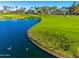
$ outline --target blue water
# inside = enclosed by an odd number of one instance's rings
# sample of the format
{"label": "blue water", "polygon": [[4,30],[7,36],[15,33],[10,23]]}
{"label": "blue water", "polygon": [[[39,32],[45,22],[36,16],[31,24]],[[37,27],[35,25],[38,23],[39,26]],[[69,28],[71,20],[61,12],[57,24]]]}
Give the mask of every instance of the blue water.
{"label": "blue water", "polygon": [[34,25],[38,23],[40,21],[36,18],[32,19],[33,18],[29,18],[25,19],[1,19],[0,22],[0,57],[21,57],[19,58],[24,57],[22,58],[29,57],[31,58],[36,57],[40,57],[38,58],[45,57],[56,57],[54,56],[53,56],[44,51],[31,42],[26,34],[28,29],[32,27]]}

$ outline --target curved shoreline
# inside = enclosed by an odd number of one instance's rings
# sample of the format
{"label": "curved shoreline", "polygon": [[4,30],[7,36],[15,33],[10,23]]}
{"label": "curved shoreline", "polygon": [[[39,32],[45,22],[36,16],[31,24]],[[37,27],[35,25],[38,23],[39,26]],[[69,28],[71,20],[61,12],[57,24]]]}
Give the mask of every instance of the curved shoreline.
{"label": "curved shoreline", "polygon": [[50,50],[45,48],[39,44],[39,43],[34,40],[34,38],[32,38],[30,34],[28,32],[26,33],[28,37],[30,40],[31,41],[37,46],[41,49],[50,54],[57,57],[58,58],[74,58],[72,57],[64,57],[66,56],[63,57],[57,54],[53,51],[53,54],[51,50],[50,52]]}
{"label": "curved shoreline", "polygon": [[62,58],[62,56],[58,55],[55,53],[53,53],[39,44],[32,38],[30,36],[28,32],[27,31],[27,35],[30,40],[31,41],[37,46],[41,49],[52,55],[56,56],[58,58]]}
{"label": "curved shoreline", "polygon": [[39,46],[41,45],[37,43],[34,39],[30,37],[29,33],[27,31],[27,35],[30,40],[31,41],[37,46],[41,49],[47,52],[48,53],[53,55],[57,57],[61,57],[60,56],[56,56],[56,55],[51,53],[51,52],[44,48],[45,47]]}
{"label": "curved shoreline", "polygon": [[[50,54],[57,57],[58,58],[73,58],[73,56],[67,57],[60,55],[56,54],[55,50],[54,52],[53,50],[53,54],[51,50],[44,48],[46,47],[40,46],[42,45],[37,42],[38,41],[33,40],[36,38],[32,38],[28,30],[26,34],[27,35],[31,42],[32,42],[41,49]],[[41,19],[40,18],[40,20],[41,20]],[[31,26],[31,28],[32,28],[32,27]]]}
{"label": "curved shoreline", "polygon": [[[27,35],[31,42],[32,42],[41,49],[48,53],[57,57],[61,58],[63,57],[56,54],[57,53],[52,53],[52,52],[48,50],[43,47],[38,43],[34,40],[34,37],[33,39],[28,31],[27,31],[26,35]],[[39,19],[40,21],[42,20],[40,19]]]}

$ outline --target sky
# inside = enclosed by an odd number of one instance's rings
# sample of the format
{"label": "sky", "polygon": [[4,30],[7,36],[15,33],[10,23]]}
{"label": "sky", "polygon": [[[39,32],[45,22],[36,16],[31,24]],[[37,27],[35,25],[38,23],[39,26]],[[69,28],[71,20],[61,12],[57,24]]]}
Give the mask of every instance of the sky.
{"label": "sky", "polygon": [[26,7],[27,9],[34,6],[58,6],[58,8],[62,7],[63,6],[71,6],[73,3],[73,1],[0,1],[0,9],[2,9],[2,6],[9,6],[16,7],[14,6],[22,7]]}

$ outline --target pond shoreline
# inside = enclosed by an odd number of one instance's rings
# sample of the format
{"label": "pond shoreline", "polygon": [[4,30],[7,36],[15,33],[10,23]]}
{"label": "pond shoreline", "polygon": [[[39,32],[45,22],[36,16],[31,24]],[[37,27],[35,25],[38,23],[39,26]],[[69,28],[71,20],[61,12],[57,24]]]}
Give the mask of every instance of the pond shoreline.
{"label": "pond shoreline", "polygon": [[[0,19],[19,19],[17,18],[22,19],[24,19],[24,17],[23,17],[11,18],[4,17],[0,17]],[[27,16],[27,18],[28,18],[28,17]]]}
{"label": "pond shoreline", "polygon": [[[28,30],[26,34],[30,40],[31,41],[37,46],[41,49],[50,54],[53,56],[56,56],[56,58],[74,58],[72,56],[68,57],[67,57],[60,55],[56,54],[55,50],[54,52],[53,50],[53,54],[52,51],[42,46],[41,45],[40,43],[34,40],[36,38],[32,38],[32,37],[29,32]],[[31,26],[31,28],[32,28],[32,27]]]}
{"label": "pond shoreline", "polygon": [[[28,18],[30,19],[25,18],[27,19],[21,19],[23,20],[19,19],[15,20],[14,18],[14,20],[10,19],[1,19],[4,21],[0,21],[0,36],[1,40],[0,41],[0,45],[1,49],[0,50],[0,54],[1,56],[0,57],[11,57],[16,58],[14,57],[23,58],[21,57],[25,58],[36,57],[42,57],[40,56],[44,57],[46,55],[41,56],[43,55],[39,55],[46,52],[44,52],[42,51],[32,43],[26,35],[27,34],[25,34],[27,30],[28,32],[28,29],[32,27],[34,25],[39,22],[39,20],[35,18],[33,19]],[[9,56],[5,56],[5,54],[12,54]],[[9,50],[10,47],[11,50]],[[48,57],[50,56],[48,55],[47,55]],[[5,42],[5,46],[4,44]],[[39,54],[37,54],[38,52]],[[19,52],[20,51],[22,52]]]}
{"label": "pond shoreline", "polygon": [[53,53],[47,49],[46,49],[39,44],[32,38],[31,37],[27,31],[27,35],[30,40],[31,41],[37,46],[41,49],[48,53],[57,57],[58,58],[62,58],[62,56],[60,56],[55,53]]}
{"label": "pond shoreline", "polygon": [[[43,47],[38,43],[34,40],[34,37],[33,39],[28,31],[27,31],[26,35],[27,35],[31,42],[32,42],[41,49],[50,54],[57,57],[58,59],[58,57],[61,58],[63,56],[58,55],[55,53],[53,53],[47,49],[46,49]],[[40,21],[42,20],[40,19],[39,19]],[[32,28],[32,27],[31,26],[31,28]]]}

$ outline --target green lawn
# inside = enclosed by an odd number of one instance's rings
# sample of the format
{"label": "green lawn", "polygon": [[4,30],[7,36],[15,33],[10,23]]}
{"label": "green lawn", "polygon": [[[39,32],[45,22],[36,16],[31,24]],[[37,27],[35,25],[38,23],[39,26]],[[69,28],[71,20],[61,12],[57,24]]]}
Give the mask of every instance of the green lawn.
{"label": "green lawn", "polygon": [[32,37],[34,41],[38,43],[38,45],[42,46],[43,47],[51,52],[63,57],[79,57],[79,16],[71,15],[72,16],[66,15],[62,16],[64,15],[36,15],[41,18],[41,22],[40,22],[36,25],[34,26],[30,29],[29,30],[30,37]]}
{"label": "green lawn", "polygon": [[41,19],[41,20],[38,24],[34,25],[31,29],[30,28],[28,32],[31,38],[33,38],[33,39],[37,44],[45,49],[46,49],[51,52],[51,53],[56,55],[56,56],[58,55],[62,57],[79,57],[79,16],[74,15],[68,16],[70,15],[43,15],[45,14],[41,15],[29,14],[14,14],[10,13],[12,14],[8,13],[10,14],[0,14],[0,18],[27,18],[33,16],[42,18]]}
{"label": "green lawn", "polygon": [[31,14],[21,14],[9,13],[0,13],[0,18],[27,18],[31,16],[33,15]]}

